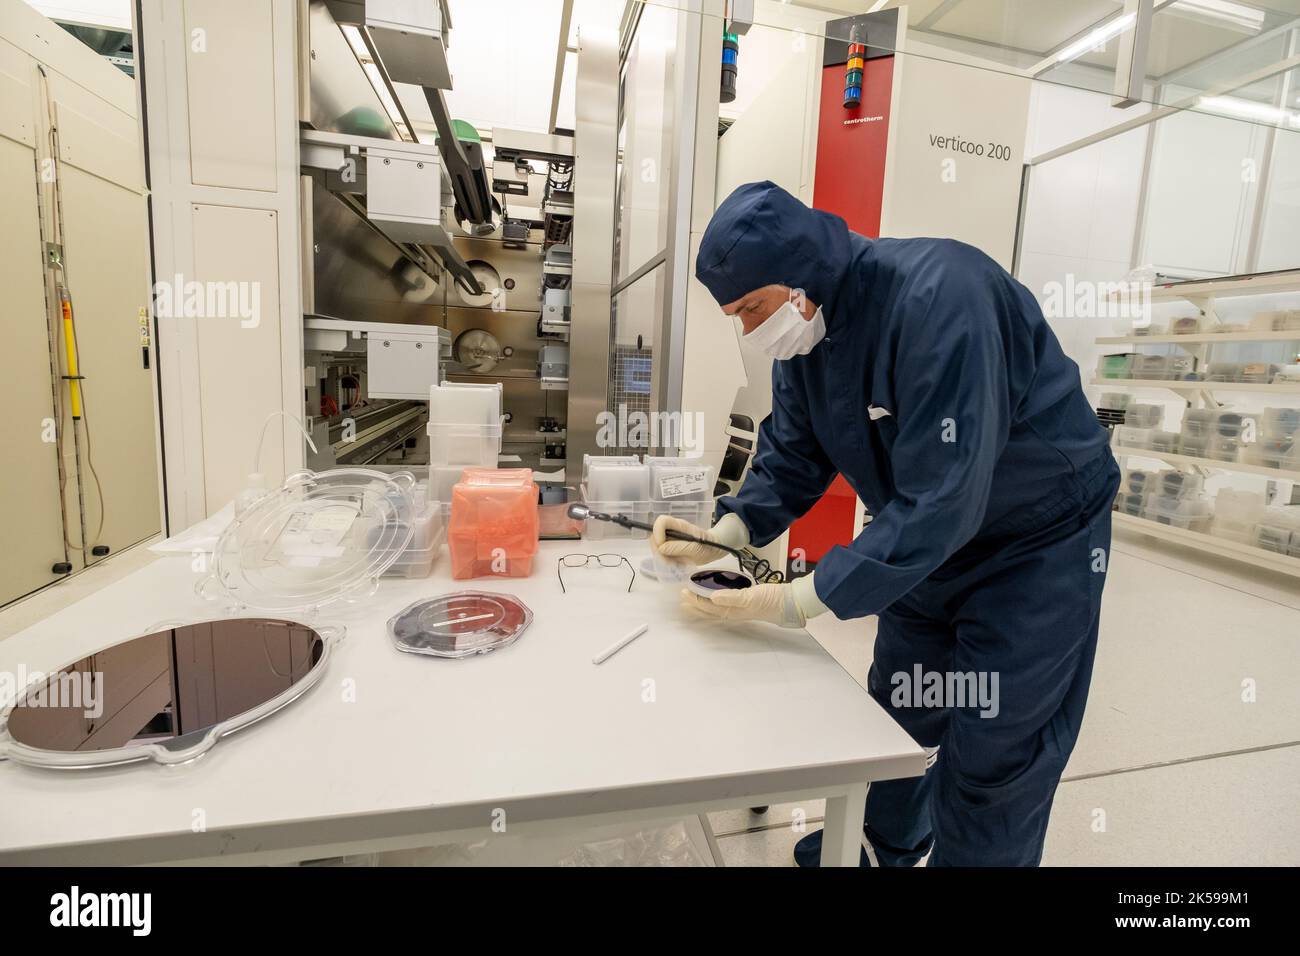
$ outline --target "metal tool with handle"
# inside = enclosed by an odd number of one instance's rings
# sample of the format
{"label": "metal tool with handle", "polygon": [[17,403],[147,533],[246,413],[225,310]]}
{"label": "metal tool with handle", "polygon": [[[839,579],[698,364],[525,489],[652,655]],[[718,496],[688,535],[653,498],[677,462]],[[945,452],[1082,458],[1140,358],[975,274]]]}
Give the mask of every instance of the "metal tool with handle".
{"label": "metal tool with handle", "polygon": [[[569,506],[567,514],[571,518],[577,520],[595,520],[609,522],[625,528],[653,532],[654,524],[636,520],[624,515],[613,515],[597,512],[580,503],[576,503]],[[704,545],[732,555],[743,562],[746,558],[742,551],[709,539],[695,536],[669,528],[665,536],[670,539],[690,542]]]}

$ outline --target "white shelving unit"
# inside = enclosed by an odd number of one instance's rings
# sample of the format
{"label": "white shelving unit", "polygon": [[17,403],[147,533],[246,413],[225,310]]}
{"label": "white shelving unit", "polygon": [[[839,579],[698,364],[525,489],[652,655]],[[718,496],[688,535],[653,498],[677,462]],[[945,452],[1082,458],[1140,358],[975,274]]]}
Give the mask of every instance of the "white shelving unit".
{"label": "white shelving unit", "polygon": [[1090,383],[1098,387],[1115,390],[1148,389],[1167,389],[1178,393],[1195,392],[1258,392],[1279,395],[1300,395],[1300,382],[1275,384],[1255,383],[1123,379],[1099,378],[1094,376]]}
{"label": "white shelving unit", "polygon": [[[1212,347],[1237,343],[1296,343],[1300,348],[1300,329],[1213,331],[1222,324],[1217,309],[1217,299],[1300,292],[1300,269],[1279,272],[1155,285],[1150,292],[1151,303],[1188,302],[1199,310],[1209,330],[1189,334],[1121,335],[1096,338],[1098,346],[1142,346],[1175,345],[1196,356],[1199,368],[1206,368]],[[1125,528],[1163,540],[1300,578],[1300,559],[1204,532],[1186,530],[1117,511],[1113,516],[1116,528]],[[1209,408],[1221,407],[1215,393],[1250,393],[1262,396],[1292,397],[1300,395],[1300,382],[1254,383],[1107,378],[1093,376],[1092,386],[1116,391],[1165,389]],[[1111,443],[1117,459],[1141,458],[1203,473],[1213,471],[1247,474],[1285,482],[1300,483],[1300,471],[1129,447]]]}
{"label": "white shelving unit", "polygon": [[1244,463],[1228,462],[1205,458],[1112,444],[1112,448],[1117,457],[1138,457],[1161,461],[1174,465],[1190,466],[1207,470],[1217,470],[1256,475],[1272,479],[1300,483],[1300,471],[1294,471]]}
{"label": "white shelving unit", "polygon": [[1300,330],[1288,331],[1255,331],[1183,334],[1133,335],[1102,337],[1096,339],[1097,344],[1105,345],[1142,344],[1203,344],[1290,341],[1300,340]]}
{"label": "white shelving unit", "polygon": [[1201,532],[1186,530],[1120,512],[1113,512],[1112,516],[1114,527],[1128,529],[1208,553],[1230,558],[1295,577],[1300,578],[1300,559]]}
{"label": "white shelving unit", "polygon": [[[1194,304],[1213,325],[1219,324],[1216,308],[1216,299],[1300,292],[1300,270],[1283,270],[1273,272],[1156,284],[1150,289],[1150,300],[1153,304],[1183,301]],[[1122,292],[1113,292],[1111,298],[1118,299]]]}

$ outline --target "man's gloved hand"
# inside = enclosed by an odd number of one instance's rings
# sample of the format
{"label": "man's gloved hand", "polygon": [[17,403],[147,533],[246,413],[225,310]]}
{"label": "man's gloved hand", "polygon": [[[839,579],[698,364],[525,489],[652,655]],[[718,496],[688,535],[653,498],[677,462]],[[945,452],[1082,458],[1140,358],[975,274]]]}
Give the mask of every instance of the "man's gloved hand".
{"label": "man's gloved hand", "polygon": [[812,581],[813,575],[808,575],[790,583],[757,584],[747,589],[735,590],[720,590],[707,599],[686,590],[682,590],[682,605],[709,618],[726,622],[762,621],[789,628],[803,628],[808,618],[829,610],[817,597]]}
{"label": "man's gloved hand", "polygon": [[733,513],[728,513],[711,529],[702,529],[682,519],[667,515],[660,515],[655,521],[651,544],[653,551],[666,562],[683,566],[693,566],[709,563],[725,556],[726,551],[693,542],[669,539],[666,532],[670,529],[708,540],[715,541],[735,549],[742,549],[748,546],[750,538],[748,530],[741,519]]}

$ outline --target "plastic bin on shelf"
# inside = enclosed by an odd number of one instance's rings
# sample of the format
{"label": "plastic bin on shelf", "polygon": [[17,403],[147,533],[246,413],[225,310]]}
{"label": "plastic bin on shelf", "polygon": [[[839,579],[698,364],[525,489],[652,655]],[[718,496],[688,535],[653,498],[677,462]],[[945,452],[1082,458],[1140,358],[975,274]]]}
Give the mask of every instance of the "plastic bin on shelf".
{"label": "plastic bin on shelf", "polygon": [[1175,335],[1192,334],[1196,334],[1200,332],[1202,327],[1201,317],[1185,316],[1177,318],[1173,321],[1170,327],[1170,333]]}
{"label": "plastic bin on shelf", "polygon": [[1280,369],[1279,365],[1266,362],[1252,362],[1243,364],[1240,381],[1244,383],[1263,384],[1271,384]]}
{"label": "plastic bin on shelf", "polygon": [[1275,553],[1289,554],[1293,535],[1300,531],[1300,507],[1271,507],[1265,509],[1255,527],[1255,542],[1256,546]]}
{"label": "plastic bin on shelf", "polygon": [[1225,519],[1216,514],[1210,526],[1210,535],[1242,544],[1255,544],[1255,526],[1254,522],[1242,522]]}
{"label": "plastic bin on shelf", "polygon": [[1204,480],[1203,476],[1172,470],[1160,472],[1154,485],[1154,493],[1167,498],[1179,498],[1202,497],[1204,489]]}
{"label": "plastic bin on shelf", "polygon": [[1193,408],[1186,408],[1183,414],[1180,429],[1184,436],[1198,436],[1211,434],[1220,411],[1215,409]]}
{"label": "plastic bin on shelf", "polygon": [[1099,379],[1127,379],[1132,378],[1132,366],[1136,353],[1121,354],[1101,356],[1098,360],[1096,374]]}
{"label": "plastic bin on shelf", "polygon": [[1153,429],[1148,439],[1147,447],[1156,452],[1172,453],[1178,453],[1181,443],[1181,437],[1179,433]]}
{"label": "plastic bin on shelf", "polygon": [[1206,448],[1203,457],[1211,460],[1232,463],[1239,461],[1242,444],[1239,439],[1220,435],[1211,435],[1208,439]]}
{"label": "plastic bin on shelf", "polygon": [[1244,363],[1236,362],[1215,362],[1208,365],[1205,378],[1207,382],[1218,382],[1229,383],[1242,381]]}
{"label": "plastic bin on shelf", "polygon": [[1283,438],[1262,438],[1257,442],[1243,447],[1241,458],[1243,463],[1270,468],[1289,469],[1297,451],[1297,440],[1291,436]]}
{"label": "plastic bin on shelf", "polygon": [[538,491],[530,469],[497,469],[467,468],[461,481],[454,487],[448,533],[448,545],[453,579],[461,580],[484,576],[525,577],[531,574],[533,559],[537,551],[539,534]]}
{"label": "plastic bin on shelf", "polygon": [[1190,356],[1156,355],[1139,355],[1134,357],[1130,367],[1131,378],[1142,380],[1182,380],[1196,371],[1195,359]]}
{"label": "plastic bin on shelf", "polygon": [[1124,470],[1121,486],[1121,492],[1127,494],[1146,494],[1156,485],[1157,473],[1150,470],[1128,468]]}
{"label": "plastic bin on shelf", "polygon": [[1264,524],[1256,525],[1254,530],[1255,536],[1254,544],[1261,549],[1281,554],[1288,553],[1293,532],[1288,528]]}
{"label": "plastic bin on shelf", "polygon": [[1133,404],[1132,400],[1133,396],[1129,393],[1117,392],[1105,392],[1101,394],[1098,407],[1111,410],[1125,411]]}
{"label": "plastic bin on shelf", "polygon": [[1210,438],[1208,434],[1193,435],[1183,432],[1180,437],[1179,446],[1179,454],[1194,457],[1205,457],[1209,447]]}
{"label": "plastic bin on shelf", "polygon": [[1224,488],[1217,493],[1214,502],[1215,517],[1229,523],[1252,526],[1260,521],[1264,514],[1266,503],[1261,493]]}
{"label": "plastic bin on shelf", "polygon": [[431,420],[427,426],[431,467],[451,465],[485,468],[496,468],[501,445],[502,427],[499,423],[494,425],[436,422]]}
{"label": "plastic bin on shelf", "polygon": [[1147,497],[1147,493],[1127,493],[1122,492],[1116,497],[1115,507],[1119,512],[1141,518]]}
{"label": "plastic bin on shelf", "polygon": [[1137,449],[1149,449],[1151,445],[1151,437],[1154,429],[1125,426],[1116,426],[1115,432],[1116,442],[1122,447]]}
{"label": "plastic bin on shelf", "polygon": [[1142,516],[1149,520],[1186,530],[1205,531],[1209,526],[1211,514],[1209,500],[1203,497],[1175,498],[1163,496],[1149,496],[1144,507]]}
{"label": "plastic bin on shelf", "polygon": [[1155,404],[1130,404],[1125,411],[1125,426],[1138,429],[1152,429],[1157,428],[1162,424],[1164,413],[1164,406]]}
{"label": "plastic bin on shelf", "polygon": [[1300,408],[1280,408],[1266,407],[1256,417],[1259,424],[1260,435],[1265,438],[1290,438],[1300,432]]}

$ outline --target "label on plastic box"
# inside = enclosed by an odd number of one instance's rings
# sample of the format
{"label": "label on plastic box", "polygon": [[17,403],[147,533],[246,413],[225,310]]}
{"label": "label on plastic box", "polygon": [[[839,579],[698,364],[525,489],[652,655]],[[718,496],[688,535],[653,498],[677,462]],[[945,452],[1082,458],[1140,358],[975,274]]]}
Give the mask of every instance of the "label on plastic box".
{"label": "label on plastic box", "polygon": [[707,492],[709,488],[708,471],[701,469],[687,472],[682,472],[661,477],[659,481],[660,498],[666,499]]}

